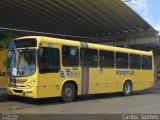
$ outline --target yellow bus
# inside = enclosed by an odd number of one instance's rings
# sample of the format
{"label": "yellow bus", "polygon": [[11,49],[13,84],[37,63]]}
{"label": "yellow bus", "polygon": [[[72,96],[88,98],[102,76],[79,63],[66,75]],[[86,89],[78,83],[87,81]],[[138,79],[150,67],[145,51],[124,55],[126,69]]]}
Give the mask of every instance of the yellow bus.
{"label": "yellow bus", "polygon": [[39,36],[29,36],[27,37],[22,37],[12,41],[10,44],[10,49],[8,53],[8,58],[7,79],[8,83],[7,90],[8,94],[13,95],[34,98],[60,97],[66,102],[72,101],[77,95],[82,95],[95,94],[117,92],[122,92],[126,96],[130,95],[132,91],[138,90],[142,90],[153,86],[154,80],[154,64],[153,55],[152,51],[149,52],[117,47],[102,45],[88,43],[47,37]]}
{"label": "yellow bus", "polygon": [[4,86],[2,87],[6,86],[6,78],[7,64],[7,56],[8,50],[6,49],[0,49],[0,87]]}

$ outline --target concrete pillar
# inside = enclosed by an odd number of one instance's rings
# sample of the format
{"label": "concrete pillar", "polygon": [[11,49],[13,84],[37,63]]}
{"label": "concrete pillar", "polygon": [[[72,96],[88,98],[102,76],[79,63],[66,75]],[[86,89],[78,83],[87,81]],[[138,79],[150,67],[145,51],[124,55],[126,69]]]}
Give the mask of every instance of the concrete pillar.
{"label": "concrete pillar", "polygon": [[159,78],[160,81],[160,78],[158,77],[158,73],[160,73],[160,55],[154,55],[155,67],[155,77],[156,83]]}

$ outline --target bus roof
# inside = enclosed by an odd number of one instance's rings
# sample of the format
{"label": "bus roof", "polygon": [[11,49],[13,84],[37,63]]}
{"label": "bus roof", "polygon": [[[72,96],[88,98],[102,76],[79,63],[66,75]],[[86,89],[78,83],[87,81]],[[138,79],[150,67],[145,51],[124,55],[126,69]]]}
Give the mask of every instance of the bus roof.
{"label": "bus roof", "polygon": [[[113,46],[103,45],[91,43],[88,43],[89,48],[93,49],[91,48],[105,50],[120,52],[129,53],[138,54],[147,55],[151,55],[149,56],[153,55],[153,52],[151,51],[145,51],[132,49],[126,48],[117,47]],[[30,38],[34,38],[38,40],[40,42],[46,42],[60,44],[74,46],[78,46],[82,45],[80,43],[82,42],[70,40],[64,39],[56,38],[41,36],[25,36],[27,37],[22,37],[15,39],[18,40]]]}

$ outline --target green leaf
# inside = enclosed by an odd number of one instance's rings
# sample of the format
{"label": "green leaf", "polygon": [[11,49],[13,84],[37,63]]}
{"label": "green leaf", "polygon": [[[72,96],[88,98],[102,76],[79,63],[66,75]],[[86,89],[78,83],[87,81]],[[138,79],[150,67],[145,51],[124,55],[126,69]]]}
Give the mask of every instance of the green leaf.
{"label": "green leaf", "polygon": [[17,37],[13,34],[8,32],[6,32],[2,30],[0,30],[0,44],[1,48],[3,46],[9,47],[8,46],[11,40],[15,39]]}

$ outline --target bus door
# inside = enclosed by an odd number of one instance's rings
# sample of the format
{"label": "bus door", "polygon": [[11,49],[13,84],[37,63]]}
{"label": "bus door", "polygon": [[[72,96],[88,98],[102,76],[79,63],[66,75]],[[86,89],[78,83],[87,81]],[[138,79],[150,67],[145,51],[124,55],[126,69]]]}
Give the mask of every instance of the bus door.
{"label": "bus door", "polygon": [[95,49],[81,48],[81,67],[82,65],[81,70],[81,94],[94,94],[98,92],[98,87],[99,77],[98,62],[98,50]]}
{"label": "bus door", "polygon": [[99,82],[98,89],[99,93],[103,93],[116,91],[116,81],[115,76],[114,61],[114,52],[110,51],[106,51],[100,50],[99,55],[100,61],[99,76]]}
{"label": "bus door", "polygon": [[60,94],[60,77],[59,73],[60,69],[60,46],[53,44],[48,44],[42,43],[42,45],[39,50],[38,53],[38,64],[39,68],[38,91],[39,98],[42,97],[48,97],[59,96]]}

